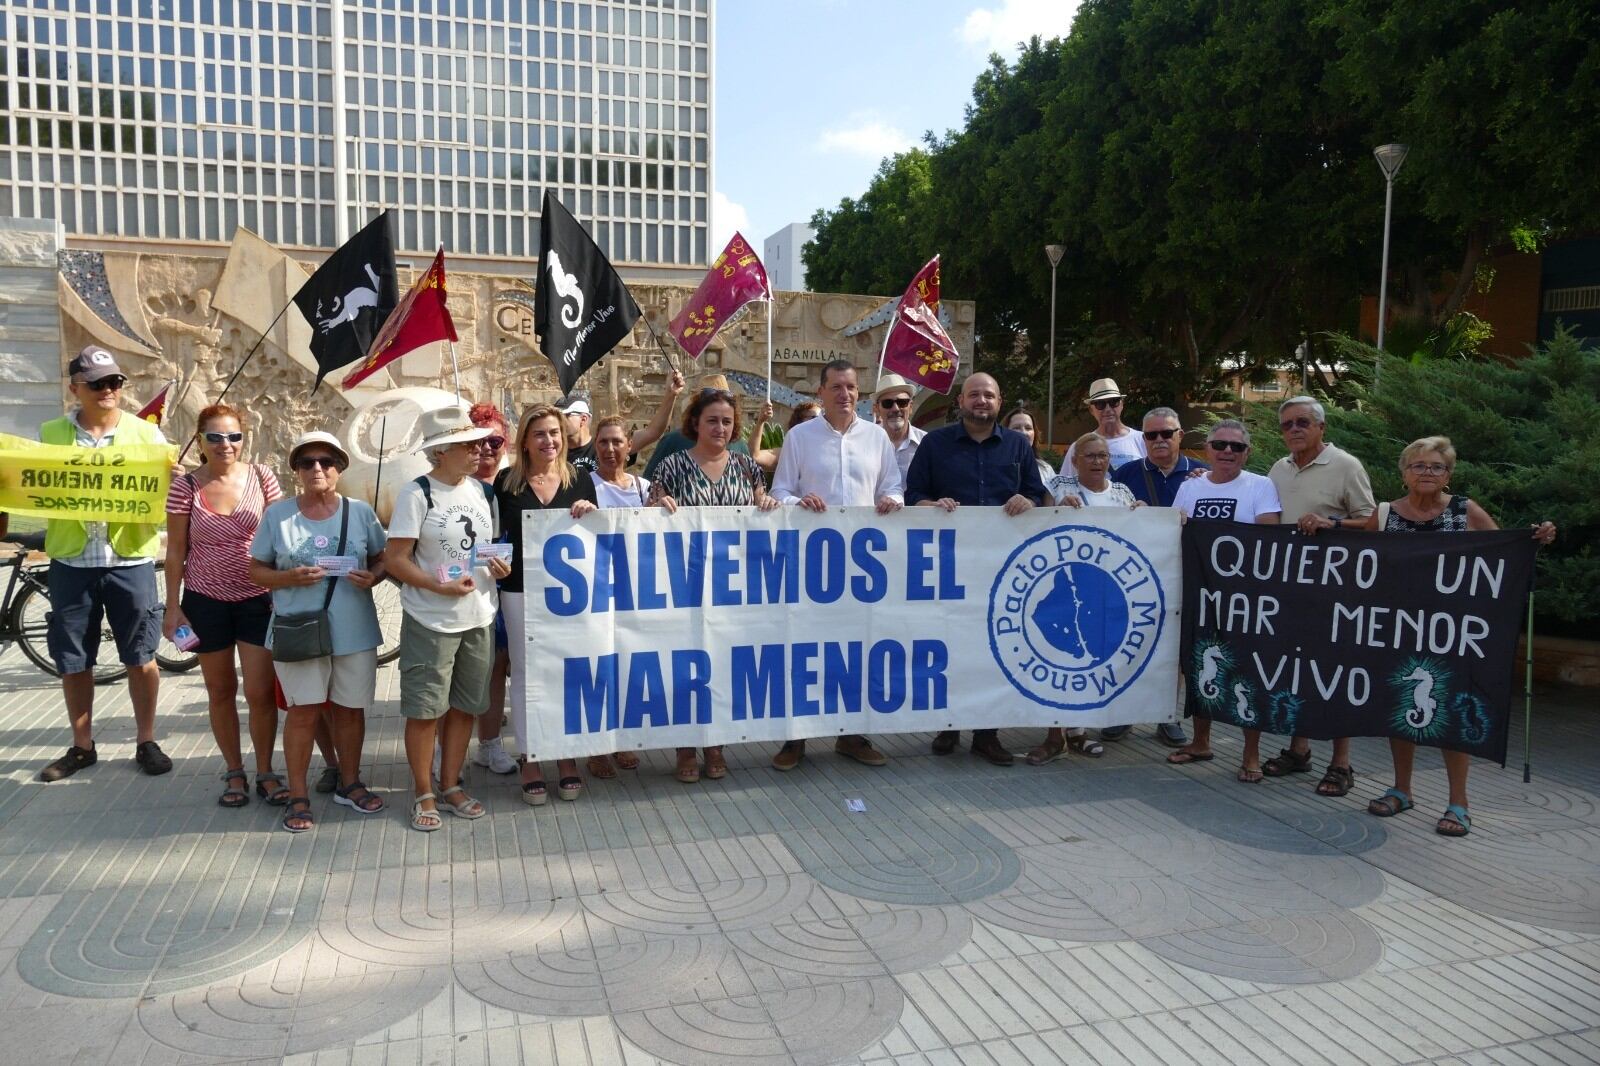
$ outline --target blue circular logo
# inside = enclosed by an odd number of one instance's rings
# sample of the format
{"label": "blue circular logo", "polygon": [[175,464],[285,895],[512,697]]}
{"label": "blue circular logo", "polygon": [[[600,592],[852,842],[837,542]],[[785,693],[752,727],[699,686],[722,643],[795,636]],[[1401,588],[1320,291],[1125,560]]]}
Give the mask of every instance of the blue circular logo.
{"label": "blue circular logo", "polygon": [[1165,619],[1166,601],[1160,579],[1148,558],[1132,543],[1105,530],[1087,526],[1059,526],[1031,537],[1014,551],[999,572],[990,593],[987,632],[992,654],[1012,685],[1034,702],[1068,710],[1087,710],[1105,706],[1139,677],[1158,645]]}

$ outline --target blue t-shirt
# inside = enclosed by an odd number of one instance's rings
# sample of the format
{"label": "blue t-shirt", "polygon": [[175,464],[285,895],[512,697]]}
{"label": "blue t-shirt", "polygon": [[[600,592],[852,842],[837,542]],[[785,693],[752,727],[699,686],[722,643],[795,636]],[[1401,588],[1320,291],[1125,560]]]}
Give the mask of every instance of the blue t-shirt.
{"label": "blue t-shirt", "polygon": [[[338,554],[340,515],[338,511],[325,520],[310,520],[301,513],[297,499],[291,498],[272,503],[264,513],[251,544],[251,558],[282,570],[315,565],[316,557]],[[330,606],[332,655],[344,655],[379,647],[383,639],[371,591],[362,589],[343,578],[337,578]],[[343,506],[350,510],[343,554],[356,556],[364,569],[370,559],[382,553],[387,537],[372,508],[365,501],[343,498]],[[273,589],[272,596],[274,613],[291,614],[320,611],[328,590],[325,581],[309,586]]]}
{"label": "blue t-shirt", "polygon": [[[1165,474],[1147,459],[1125,463],[1112,472],[1110,480],[1128,487],[1136,498],[1147,505],[1171,507],[1181,485],[1197,471],[1210,470],[1209,464],[1180,455],[1179,459],[1170,474]],[[1159,497],[1152,500],[1145,475],[1147,471]]]}

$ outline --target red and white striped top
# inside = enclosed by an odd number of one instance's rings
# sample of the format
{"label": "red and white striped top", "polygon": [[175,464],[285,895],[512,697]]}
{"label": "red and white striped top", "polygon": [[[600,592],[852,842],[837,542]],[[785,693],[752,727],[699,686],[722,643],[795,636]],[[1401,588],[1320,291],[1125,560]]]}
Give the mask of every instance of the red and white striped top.
{"label": "red and white striped top", "polygon": [[282,490],[273,472],[264,465],[252,464],[252,472],[232,513],[220,515],[209,509],[202,496],[197,498],[195,479],[191,474],[176,478],[171,483],[165,509],[167,513],[188,515],[188,553],[185,562],[184,579],[186,587],[205,596],[228,602],[239,602],[262,594],[267,591],[249,579],[249,548],[264,511],[268,505],[282,498]]}

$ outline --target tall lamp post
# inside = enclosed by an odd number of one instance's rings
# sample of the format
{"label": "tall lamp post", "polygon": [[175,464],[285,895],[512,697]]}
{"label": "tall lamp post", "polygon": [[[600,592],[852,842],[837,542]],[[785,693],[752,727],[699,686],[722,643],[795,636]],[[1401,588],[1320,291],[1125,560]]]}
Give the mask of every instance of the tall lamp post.
{"label": "tall lamp post", "polygon": [[[1377,350],[1383,352],[1386,314],[1386,296],[1391,223],[1393,182],[1404,162],[1409,149],[1407,144],[1391,143],[1374,148],[1374,156],[1386,179],[1385,214],[1382,253],[1382,266],[1377,324]],[[1381,359],[1375,366],[1374,384],[1376,387]]]}
{"label": "tall lamp post", "polygon": [[1044,248],[1051,267],[1051,290],[1049,352],[1049,372],[1047,406],[1047,420],[1046,441],[1047,447],[1053,447],[1054,413],[1054,401],[1056,314],[1056,274],[1058,265],[1064,256],[1065,246],[1052,244]]}

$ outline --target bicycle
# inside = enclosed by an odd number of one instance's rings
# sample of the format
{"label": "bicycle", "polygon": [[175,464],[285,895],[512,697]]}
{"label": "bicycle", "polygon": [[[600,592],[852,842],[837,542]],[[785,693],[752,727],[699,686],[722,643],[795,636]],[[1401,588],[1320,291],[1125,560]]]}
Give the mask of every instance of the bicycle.
{"label": "bicycle", "polygon": [[[0,652],[14,642],[38,668],[52,676],[60,676],[49,652],[47,635],[50,606],[46,574],[49,563],[43,556],[35,554],[42,545],[42,534],[24,534],[13,538],[21,547],[0,569],[10,569],[0,610]],[[161,669],[171,672],[186,672],[198,664],[198,654],[183,651],[163,638],[156,652],[156,660]],[[127,667],[120,662],[96,663],[93,674],[96,685],[110,684],[127,677]],[[101,645],[109,649],[116,645],[108,622],[102,619]],[[155,564],[158,576],[163,564],[158,560]]]}

